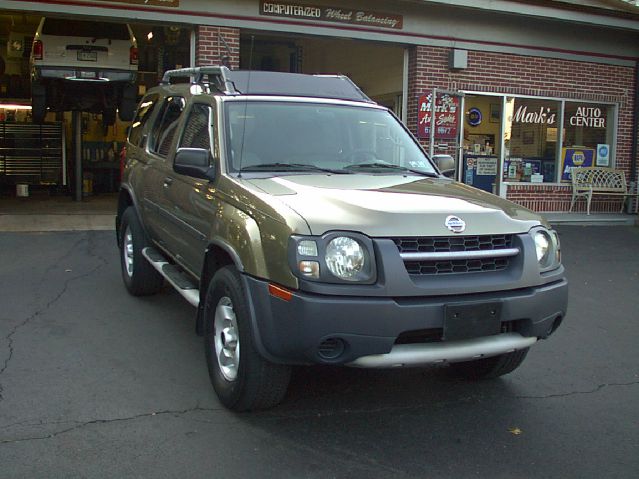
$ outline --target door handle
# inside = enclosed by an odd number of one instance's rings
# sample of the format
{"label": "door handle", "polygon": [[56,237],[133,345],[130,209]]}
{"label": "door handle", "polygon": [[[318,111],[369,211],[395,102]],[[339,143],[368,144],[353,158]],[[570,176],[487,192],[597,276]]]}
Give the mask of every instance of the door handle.
{"label": "door handle", "polygon": [[169,188],[172,184],[174,180],[174,179],[170,177],[166,177],[164,180],[163,187],[165,188]]}

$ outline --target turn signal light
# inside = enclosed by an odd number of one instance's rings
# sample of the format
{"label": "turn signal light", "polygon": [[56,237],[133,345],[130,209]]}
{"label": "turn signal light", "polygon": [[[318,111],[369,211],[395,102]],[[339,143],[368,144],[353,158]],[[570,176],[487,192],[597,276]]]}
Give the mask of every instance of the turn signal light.
{"label": "turn signal light", "polygon": [[282,287],[272,284],[268,284],[268,288],[270,295],[281,299],[286,301],[290,301],[293,296],[292,292]]}

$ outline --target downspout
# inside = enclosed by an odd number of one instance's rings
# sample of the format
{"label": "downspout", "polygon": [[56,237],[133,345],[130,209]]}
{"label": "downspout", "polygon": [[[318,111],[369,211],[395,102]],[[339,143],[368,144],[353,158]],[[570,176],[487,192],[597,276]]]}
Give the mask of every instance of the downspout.
{"label": "downspout", "polygon": [[[635,67],[635,83],[634,102],[633,109],[634,111],[632,127],[632,143],[631,152],[630,175],[630,188],[635,192],[639,191],[639,186],[637,183],[637,161],[638,151],[639,119],[639,60],[637,60]],[[639,201],[635,196],[635,199],[628,202],[628,213],[635,213],[632,208],[639,208],[639,206],[635,206],[634,203]]]}
{"label": "downspout", "polygon": [[630,182],[636,184],[637,180],[637,166],[638,146],[639,124],[639,60],[637,60],[635,67],[635,81],[634,104],[634,117],[632,127],[633,128],[632,141],[631,157]]}

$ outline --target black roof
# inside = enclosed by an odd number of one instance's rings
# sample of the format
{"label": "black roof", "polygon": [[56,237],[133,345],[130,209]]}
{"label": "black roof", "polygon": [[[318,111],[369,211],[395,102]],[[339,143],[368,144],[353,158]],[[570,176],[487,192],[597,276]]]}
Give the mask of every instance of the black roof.
{"label": "black roof", "polygon": [[236,70],[229,73],[228,78],[233,84],[237,92],[241,94],[262,95],[272,95],[313,97],[372,102],[348,77],[341,75],[311,75],[290,73]]}
{"label": "black roof", "polygon": [[225,67],[215,65],[166,71],[161,84],[170,84],[172,79],[190,77],[193,84],[209,84],[222,93],[229,95],[258,95],[293,96],[338,99],[356,101],[372,102],[348,77],[341,75],[313,75],[264,71],[230,70]]}

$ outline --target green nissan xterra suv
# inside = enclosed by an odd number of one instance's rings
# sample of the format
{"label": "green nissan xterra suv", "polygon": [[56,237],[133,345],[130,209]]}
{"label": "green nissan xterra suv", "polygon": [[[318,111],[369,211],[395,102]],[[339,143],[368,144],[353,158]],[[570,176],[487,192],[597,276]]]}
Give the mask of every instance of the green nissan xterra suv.
{"label": "green nissan xterra suv", "polygon": [[292,365],[328,364],[370,368],[447,364],[451,370],[469,378],[495,377],[511,372],[522,363],[530,346],[554,332],[567,312],[567,287],[557,234],[538,215],[506,200],[448,179],[440,173],[410,133],[392,113],[368,99],[347,77],[235,71],[215,66],[170,71],[142,100],[130,130],[116,222],[124,284],[132,295],[156,294],[167,281],[196,308],[196,331],[204,336],[206,358],[212,383],[223,405],[237,411],[270,407],[281,401],[287,389]]}

